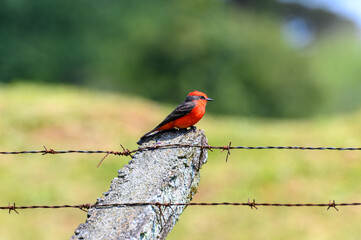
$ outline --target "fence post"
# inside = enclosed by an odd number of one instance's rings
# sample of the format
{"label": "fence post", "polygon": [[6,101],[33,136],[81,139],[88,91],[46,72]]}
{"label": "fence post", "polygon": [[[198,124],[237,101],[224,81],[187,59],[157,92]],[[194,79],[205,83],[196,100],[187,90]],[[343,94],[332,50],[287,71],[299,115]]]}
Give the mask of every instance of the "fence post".
{"label": "fence post", "polygon": [[[112,180],[109,191],[104,193],[104,197],[98,199],[97,204],[127,203],[140,202],[181,203],[188,203],[193,197],[196,192],[200,179],[199,169],[207,160],[207,149],[194,148],[188,147],[175,147],[173,148],[168,148],[143,151],[135,154],[133,159],[126,165],[122,169],[118,170],[118,176]],[[184,210],[186,206],[174,206],[170,207],[160,206],[135,206],[131,207],[92,208],[88,212],[87,219],[85,223],[79,225],[71,239],[160,239],[165,239],[177,221]],[[160,133],[156,135],[149,141],[142,144],[141,147],[150,146],[157,144],[195,144],[199,145],[207,143],[203,130],[182,130],[178,131]]]}

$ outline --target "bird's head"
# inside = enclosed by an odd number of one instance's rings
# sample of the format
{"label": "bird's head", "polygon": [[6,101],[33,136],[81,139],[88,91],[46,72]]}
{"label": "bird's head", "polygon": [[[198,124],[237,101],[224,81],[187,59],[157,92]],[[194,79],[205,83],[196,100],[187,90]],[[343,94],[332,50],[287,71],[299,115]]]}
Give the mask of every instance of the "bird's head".
{"label": "bird's head", "polygon": [[201,101],[205,103],[208,101],[214,101],[213,99],[209,98],[208,97],[206,94],[199,91],[194,91],[189,93],[187,98],[186,100],[187,102],[187,99],[191,101]]}

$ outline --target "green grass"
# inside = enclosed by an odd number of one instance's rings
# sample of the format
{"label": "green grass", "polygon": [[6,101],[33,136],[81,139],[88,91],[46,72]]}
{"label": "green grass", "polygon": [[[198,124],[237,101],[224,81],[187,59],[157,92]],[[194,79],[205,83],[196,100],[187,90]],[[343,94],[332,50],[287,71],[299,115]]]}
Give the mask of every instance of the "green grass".
{"label": "green grass", "polygon": [[[119,143],[130,149],[137,148],[136,142],[142,134],[156,125],[175,106],[164,106],[132,96],[110,94],[63,86],[18,85],[0,86],[0,151],[21,150],[41,150],[43,145],[56,149],[120,150]],[[326,203],[332,199],[341,202],[361,201],[361,152],[274,150],[240,150],[231,152],[228,163],[225,163],[225,154],[218,151],[209,152],[209,162],[202,168],[200,185],[194,201],[211,202],[232,201],[243,202],[254,198],[258,202],[303,203],[307,202]],[[340,207],[338,212],[324,208],[283,208],[261,207],[257,210],[252,210],[248,207],[188,207],[167,239],[353,239],[360,238],[361,207]],[[103,155],[66,154],[62,155],[0,155],[0,206],[14,202],[18,205],[47,204],[75,204],[93,202],[106,191],[117,172],[130,158],[108,156],[99,169],[95,167]],[[331,118],[321,118],[310,120],[266,120],[207,115],[197,126],[204,129],[211,145],[227,145],[230,140],[233,145],[290,145],[313,146],[361,146],[361,112]],[[70,237],[78,224],[85,221],[87,214],[77,209],[54,210],[19,210],[19,215],[0,211],[0,239],[66,239]]]}

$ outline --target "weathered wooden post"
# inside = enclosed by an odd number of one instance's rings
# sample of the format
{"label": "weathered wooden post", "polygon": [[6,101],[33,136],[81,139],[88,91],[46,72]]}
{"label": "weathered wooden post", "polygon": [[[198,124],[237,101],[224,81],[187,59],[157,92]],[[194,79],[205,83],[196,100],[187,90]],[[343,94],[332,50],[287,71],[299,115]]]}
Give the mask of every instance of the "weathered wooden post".
{"label": "weathered wooden post", "polygon": [[[175,147],[173,148],[161,148],[153,150],[148,150],[136,153],[130,162],[118,171],[119,175],[112,180],[109,191],[103,194],[105,196],[97,200],[97,204],[102,204],[142,202],[179,203],[188,203],[193,197],[196,192],[200,179],[199,169],[207,160],[207,149],[191,147]],[[79,225],[71,239],[149,239],[165,239],[177,221],[184,210],[185,206],[160,207],[154,206],[129,206],[127,207],[93,208],[89,210],[86,222]],[[203,130],[181,130],[179,131],[159,133],[149,141],[141,145],[141,147],[152,146],[156,144],[189,144],[202,145],[207,143]]]}

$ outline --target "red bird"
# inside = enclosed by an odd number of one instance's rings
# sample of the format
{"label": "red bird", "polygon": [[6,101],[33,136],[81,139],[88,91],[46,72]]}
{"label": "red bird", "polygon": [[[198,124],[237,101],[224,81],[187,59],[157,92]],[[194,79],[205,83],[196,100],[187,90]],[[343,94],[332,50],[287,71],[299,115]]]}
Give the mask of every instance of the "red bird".
{"label": "red bird", "polygon": [[197,91],[192,91],[194,92],[190,92],[186,99],[167,116],[159,125],[152,130],[143,135],[140,139],[138,143],[148,136],[154,132],[176,128],[183,129],[191,127],[197,123],[203,116],[205,112],[205,108],[208,101],[213,101],[213,99],[207,97],[207,95],[201,92]]}

